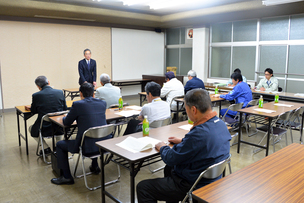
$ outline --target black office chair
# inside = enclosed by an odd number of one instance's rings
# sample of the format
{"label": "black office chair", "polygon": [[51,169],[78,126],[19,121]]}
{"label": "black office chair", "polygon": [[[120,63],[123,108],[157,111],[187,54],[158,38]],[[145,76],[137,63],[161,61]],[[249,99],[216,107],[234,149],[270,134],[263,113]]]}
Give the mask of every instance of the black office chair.
{"label": "black office chair", "polygon": [[280,87],[278,87],[278,92],[282,92],[284,90]]}

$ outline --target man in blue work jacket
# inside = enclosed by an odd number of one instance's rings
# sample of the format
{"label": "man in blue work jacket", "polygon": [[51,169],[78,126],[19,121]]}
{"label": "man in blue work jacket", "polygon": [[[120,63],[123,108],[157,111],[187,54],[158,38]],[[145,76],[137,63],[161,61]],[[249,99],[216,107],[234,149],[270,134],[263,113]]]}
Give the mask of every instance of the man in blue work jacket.
{"label": "man in blue work jacket", "polygon": [[[247,106],[247,105],[252,99],[252,92],[247,83],[243,82],[243,78],[241,74],[236,72],[231,75],[231,77],[234,87],[232,91],[231,91],[227,94],[222,94],[218,96],[221,98],[223,98],[230,101],[235,100],[235,103],[242,103],[243,101],[243,108]],[[237,113],[236,111],[231,111],[230,109],[226,115],[227,116],[233,118],[234,118]],[[222,109],[220,112],[221,116],[222,116],[226,113],[227,109]],[[219,95],[214,95],[217,96]]]}

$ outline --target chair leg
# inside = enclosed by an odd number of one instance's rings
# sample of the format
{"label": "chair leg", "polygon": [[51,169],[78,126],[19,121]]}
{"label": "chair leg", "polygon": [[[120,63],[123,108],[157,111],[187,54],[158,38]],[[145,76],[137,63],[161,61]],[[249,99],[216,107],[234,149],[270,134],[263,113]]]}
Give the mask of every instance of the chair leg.
{"label": "chair leg", "polygon": [[232,174],[231,163],[229,161],[228,164],[230,174]]}
{"label": "chair leg", "polygon": [[46,156],[44,150],[44,145],[42,135],[40,131],[39,136],[39,140],[38,145],[39,147],[39,141],[41,144],[42,156],[45,163],[47,164],[51,164],[51,162],[46,161]]}
{"label": "chair leg", "polygon": [[291,140],[291,145],[293,142],[293,137],[292,132],[292,128],[290,126],[290,130]]}
{"label": "chair leg", "polygon": [[148,165],[149,163],[148,168],[152,174],[153,173],[154,173],[159,171],[165,168],[165,166],[160,167],[154,170],[151,169],[150,164],[150,160],[148,160]]}
{"label": "chair leg", "polygon": [[80,158],[80,154],[79,153],[75,167],[74,174],[74,178],[78,178],[78,176],[76,176],[76,173],[78,166]]}

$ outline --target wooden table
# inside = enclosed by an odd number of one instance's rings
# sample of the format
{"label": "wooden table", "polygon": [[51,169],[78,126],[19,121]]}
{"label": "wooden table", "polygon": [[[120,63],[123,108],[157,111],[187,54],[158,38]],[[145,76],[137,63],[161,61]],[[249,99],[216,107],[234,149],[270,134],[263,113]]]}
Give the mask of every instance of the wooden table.
{"label": "wooden table", "polygon": [[[298,96],[295,95],[295,93],[281,92],[277,93],[279,94],[279,100],[289,101],[304,102],[304,97]],[[273,101],[274,99],[275,93],[267,91],[262,91],[252,90],[253,95],[254,94],[266,96],[270,96],[273,97]]]}
{"label": "wooden table", "polygon": [[[162,88],[163,84],[167,81],[165,80],[166,78],[164,74],[155,74],[153,75],[142,75],[142,78],[145,79],[150,79],[150,80],[155,82],[159,84]],[[183,84],[184,76],[178,75],[174,76]],[[144,91],[146,90],[141,90]]]}
{"label": "wooden table", "polygon": [[[95,144],[100,148],[101,156],[102,156],[101,161],[101,195],[102,201],[100,202],[105,202],[105,195],[117,202],[121,202],[114,197],[108,192],[105,190],[104,179],[105,176],[104,171],[105,166],[103,157],[105,152],[109,152],[123,160],[128,164],[121,164],[124,162],[115,162],[126,168],[130,171],[130,192],[131,203],[135,203],[135,177],[139,171],[141,167],[148,165],[150,164],[148,163],[144,164],[145,160],[152,158],[156,156],[159,156],[159,152],[155,148],[144,151],[145,152],[134,153],[124,149],[116,145],[116,144],[121,142],[129,136],[137,138],[142,137],[142,132],[138,132],[130,135],[111,139],[98,142]],[[178,127],[189,123],[185,121],[174,124],[154,129],[150,129],[149,136],[156,139],[163,141],[168,141],[168,137],[173,136],[183,138],[188,131],[178,128]],[[150,162],[151,163],[155,162]]]}
{"label": "wooden table", "polygon": [[[63,91],[65,98],[70,97],[72,101],[75,97],[79,97],[80,96],[79,92],[79,88],[65,88],[67,89],[63,89]],[[94,87],[94,91],[96,91],[96,89],[100,88],[98,87]]]}
{"label": "wooden table", "polygon": [[145,85],[149,82],[153,80],[149,79],[130,79],[128,80],[112,80],[111,83],[113,85],[123,87],[121,86],[126,86],[141,85],[141,90],[142,92],[145,91]]}
{"label": "wooden table", "polygon": [[[242,122],[242,117],[243,113],[265,117],[268,117],[268,132],[267,136],[266,147],[252,143],[245,141],[241,140],[242,132],[241,127],[239,127],[239,131],[238,142],[237,153],[241,152],[240,151],[240,144],[242,143],[247,144],[261,148],[266,149],[266,156],[268,156],[269,146],[269,142],[271,125],[271,121],[275,118],[281,114],[298,108],[304,106],[304,104],[302,103],[290,102],[284,101],[280,101],[279,104],[282,104],[293,105],[292,107],[276,106],[274,102],[265,103],[263,106],[264,109],[273,110],[276,112],[270,113],[261,112],[253,110],[258,108],[258,106],[253,106],[251,107],[238,110],[239,113],[240,111],[240,115],[239,126],[241,126]],[[301,130],[300,132],[302,137],[303,129],[303,120],[304,114],[302,116]]]}
{"label": "wooden table", "polygon": [[[17,106],[15,107],[17,116],[17,124],[18,134],[19,146],[21,146],[21,137],[26,143],[26,153],[28,156],[28,139],[27,124],[27,120],[33,116],[33,114],[29,111],[25,109],[25,105],[21,106]],[[19,116],[23,118],[24,122],[24,136],[21,132],[20,127],[20,123]],[[72,105],[73,101],[67,101],[66,103],[68,108],[70,108]]]}
{"label": "wooden table", "polygon": [[[224,86],[218,86],[219,91],[226,91],[224,92],[230,91],[234,88],[230,86],[226,86],[226,85]],[[205,89],[215,90],[213,89],[215,88],[217,84],[215,83],[204,83],[205,87]]]}
{"label": "wooden table", "polygon": [[225,202],[230,203],[241,202],[239,203],[268,202],[272,203],[277,202],[304,202],[304,175],[303,171],[304,165],[304,146],[299,144],[294,143],[242,169],[193,192],[193,198],[197,200],[200,203],[206,202],[219,203]]}

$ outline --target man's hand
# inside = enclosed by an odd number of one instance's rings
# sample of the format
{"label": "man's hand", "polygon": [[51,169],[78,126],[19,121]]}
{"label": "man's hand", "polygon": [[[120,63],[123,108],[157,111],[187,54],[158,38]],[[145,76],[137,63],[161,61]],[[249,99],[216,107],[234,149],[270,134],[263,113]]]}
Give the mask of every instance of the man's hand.
{"label": "man's hand", "polygon": [[165,144],[167,143],[161,142],[157,143],[155,146],[156,150],[160,151],[160,148],[167,145]]}
{"label": "man's hand", "polygon": [[175,144],[178,144],[182,142],[182,139],[180,138],[173,137],[169,137],[168,140],[168,142]]}
{"label": "man's hand", "polygon": [[31,111],[31,106],[25,106],[25,110],[30,111]]}
{"label": "man's hand", "polygon": [[261,91],[265,91],[266,89],[263,87],[260,88]]}
{"label": "man's hand", "polygon": [[217,98],[220,97],[220,94],[214,94],[216,95],[213,95],[211,96]]}
{"label": "man's hand", "polygon": [[232,86],[229,82],[228,86]]}
{"label": "man's hand", "polygon": [[96,87],[96,82],[93,82],[94,87]]}

